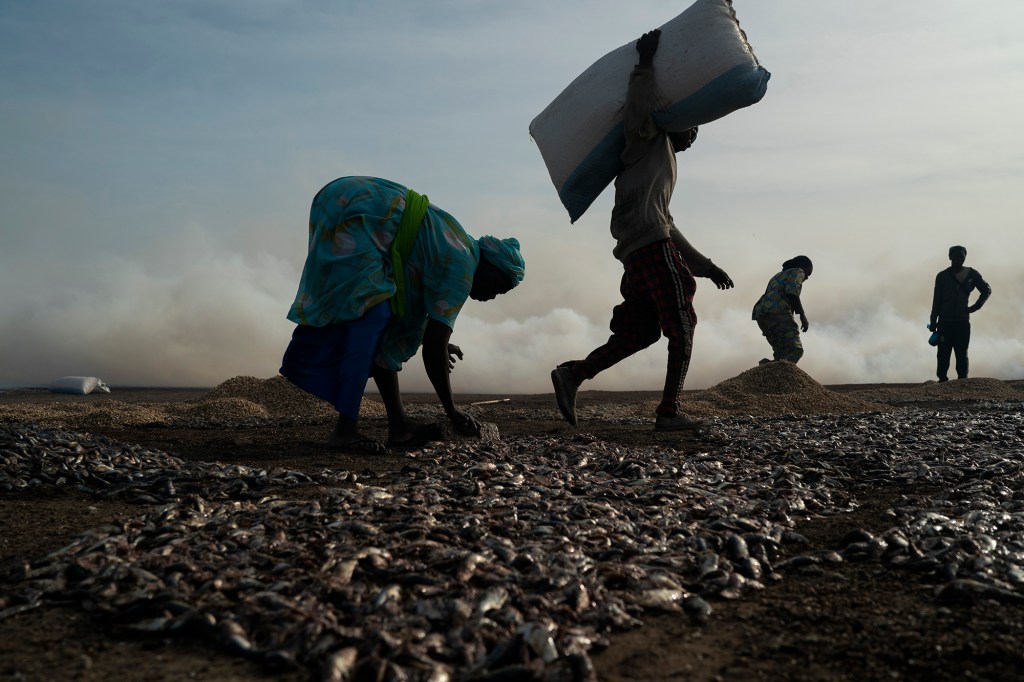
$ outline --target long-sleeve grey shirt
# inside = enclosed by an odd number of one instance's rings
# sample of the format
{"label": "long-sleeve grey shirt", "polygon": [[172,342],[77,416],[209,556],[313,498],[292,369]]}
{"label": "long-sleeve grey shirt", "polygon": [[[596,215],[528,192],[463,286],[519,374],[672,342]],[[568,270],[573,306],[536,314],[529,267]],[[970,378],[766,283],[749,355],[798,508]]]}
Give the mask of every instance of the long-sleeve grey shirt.
{"label": "long-sleeve grey shirt", "polygon": [[626,145],[621,157],[623,167],[615,181],[615,203],[611,220],[611,232],[617,243],[612,253],[623,263],[631,253],[649,244],[668,238],[672,239],[694,276],[708,276],[711,261],[690,244],[674,225],[669,206],[676,180],[676,160],[670,133],[683,132],[685,128],[667,130],[659,127],[651,114],[666,102],[656,85],[653,67],[636,65],[630,76],[624,113]]}

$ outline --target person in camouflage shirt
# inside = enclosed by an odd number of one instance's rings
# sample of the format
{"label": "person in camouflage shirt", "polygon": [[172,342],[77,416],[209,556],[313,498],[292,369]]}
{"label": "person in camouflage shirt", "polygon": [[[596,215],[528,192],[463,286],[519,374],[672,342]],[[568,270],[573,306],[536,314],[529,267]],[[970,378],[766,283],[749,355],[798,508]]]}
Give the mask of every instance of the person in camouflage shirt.
{"label": "person in camouflage shirt", "polygon": [[[764,293],[753,307],[752,316],[773,349],[774,360],[786,360],[797,363],[804,354],[799,331],[806,332],[810,327],[800,298],[804,281],[809,278],[813,270],[813,264],[807,256],[796,256],[782,264],[782,270],[771,278]],[[793,315],[799,315],[800,323],[799,328]],[[766,358],[760,364],[771,361]]]}

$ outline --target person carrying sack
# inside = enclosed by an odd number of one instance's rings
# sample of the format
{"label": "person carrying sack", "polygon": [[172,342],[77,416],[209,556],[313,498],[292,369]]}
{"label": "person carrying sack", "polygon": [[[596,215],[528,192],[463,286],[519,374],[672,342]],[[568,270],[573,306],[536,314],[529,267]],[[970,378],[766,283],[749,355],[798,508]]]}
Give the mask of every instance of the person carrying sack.
{"label": "person carrying sack", "polygon": [[668,209],[677,177],[676,154],[690,147],[697,136],[697,127],[661,128],[653,115],[665,103],[655,79],[654,59],[662,33],[657,29],[644,34],[635,45],[640,58],[628,81],[623,121],[625,138],[620,168],[615,181],[615,201],[611,218],[611,232],[616,242],[612,255],[622,262],[624,270],[620,286],[623,301],[614,307],[610,327],[613,336],[583,359],[563,362],[550,372],[557,404],[563,417],[572,425],[577,425],[576,397],[580,384],[657,341],[663,333],[668,339],[668,358],[662,399],[656,410],[655,431],[677,431],[698,429],[703,423],[680,412],[683,385],[690,363],[696,315],[692,302],[696,287],[695,277],[707,277],[721,290],[735,286],[728,274],[690,244],[676,226]]}

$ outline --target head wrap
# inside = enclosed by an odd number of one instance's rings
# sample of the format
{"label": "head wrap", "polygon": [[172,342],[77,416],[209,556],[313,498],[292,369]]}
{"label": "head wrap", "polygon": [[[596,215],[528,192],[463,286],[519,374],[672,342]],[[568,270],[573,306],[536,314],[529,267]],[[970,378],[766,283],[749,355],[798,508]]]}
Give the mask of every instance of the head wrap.
{"label": "head wrap", "polygon": [[948,256],[951,260],[954,256],[954,252],[961,251],[965,259],[967,254],[967,250],[964,246],[956,245],[949,248]]}
{"label": "head wrap", "polygon": [[514,286],[523,280],[525,273],[525,262],[521,254],[519,241],[514,238],[500,239],[490,236],[485,236],[479,239],[480,252],[495,266],[510,277]]}
{"label": "head wrap", "polygon": [[809,258],[803,255],[799,255],[782,263],[782,270],[793,268],[801,268],[807,266],[813,268],[813,264]]}

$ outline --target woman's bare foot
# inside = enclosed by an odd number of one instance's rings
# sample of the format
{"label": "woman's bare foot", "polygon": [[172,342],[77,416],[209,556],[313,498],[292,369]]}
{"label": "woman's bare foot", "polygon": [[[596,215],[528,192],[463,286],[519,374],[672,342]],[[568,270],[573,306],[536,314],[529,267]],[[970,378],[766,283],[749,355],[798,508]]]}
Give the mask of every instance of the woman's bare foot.
{"label": "woman's bare foot", "polygon": [[327,444],[330,448],[354,452],[372,453],[376,454],[386,452],[387,448],[383,443],[363,436],[358,430],[356,422],[339,414],[338,422],[327,440]]}
{"label": "woman's bare foot", "polygon": [[440,425],[433,423],[420,423],[409,420],[403,424],[400,429],[391,431],[388,442],[389,447],[408,449],[420,447],[430,442],[443,439],[443,431]]}

